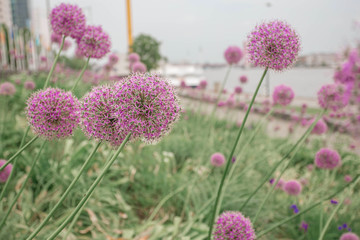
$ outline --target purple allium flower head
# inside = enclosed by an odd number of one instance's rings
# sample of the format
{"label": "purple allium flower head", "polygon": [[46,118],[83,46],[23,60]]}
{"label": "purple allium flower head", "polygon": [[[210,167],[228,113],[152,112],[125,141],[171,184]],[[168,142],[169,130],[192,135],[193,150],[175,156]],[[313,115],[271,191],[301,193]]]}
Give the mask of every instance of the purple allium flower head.
{"label": "purple allium flower head", "polygon": [[115,64],[119,61],[119,57],[114,53],[113,53],[109,55],[109,63],[114,65]]}
{"label": "purple allium flower head", "polygon": [[55,34],[61,35],[70,36],[75,39],[80,39],[83,34],[85,29],[86,21],[85,16],[82,11],[79,7],[75,5],[62,3],[58,6],[52,9],[50,16],[51,25],[53,30]]}
{"label": "purple allium flower head", "polygon": [[64,90],[55,88],[47,88],[47,89],[36,92],[27,100],[26,115],[29,123],[34,132],[38,135],[50,140],[53,139],[64,138],[70,136],[79,123],[79,102],[77,98],[73,96],[71,92],[65,92]]}
{"label": "purple allium flower head", "polygon": [[352,180],[352,177],[349,175],[345,175],[344,177],[344,181],[349,182],[353,181]]}
{"label": "purple allium flower head", "polygon": [[309,224],[304,221],[302,221],[301,226],[301,227],[304,231],[305,232],[309,231],[308,230]]}
{"label": "purple allium flower head", "polygon": [[110,39],[108,34],[104,32],[101,26],[87,26],[82,37],[79,41],[78,43],[78,47],[81,51],[84,56],[99,59],[103,57],[110,51],[111,43]]}
{"label": "purple allium flower head", "polygon": [[280,104],[284,106],[289,105],[293,99],[294,98],[294,94],[293,90],[289,87],[284,85],[280,85],[274,88],[273,97],[274,104]]}
{"label": "purple allium flower head", "polygon": [[62,41],[62,36],[58,34],[53,32],[51,35],[51,41],[52,43],[56,43],[56,44],[60,45]]}
{"label": "purple allium flower head", "polygon": [[[320,119],[319,120],[315,125],[312,131],[313,134],[321,135],[322,134],[326,132],[327,132],[328,128],[326,122],[324,120]],[[310,125],[316,120],[314,119],[313,119],[308,122],[309,126]]]}
{"label": "purple allium flower head", "polygon": [[[283,188],[283,187],[285,183],[286,182],[282,179],[279,179],[279,180],[276,186],[275,185],[275,189],[279,189]],[[269,182],[271,185],[274,184],[275,180],[274,178],[273,178],[269,180]]]}
{"label": "purple allium flower head", "polygon": [[228,64],[236,64],[240,61],[243,56],[243,54],[240,48],[236,46],[231,46],[227,48],[224,53],[224,56]]}
{"label": "purple allium flower head", "polygon": [[255,240],[256,238],[255,232],[252,225],[251,220],[243,216],[241,212],[232,211],[228,211],[221,214],[218,218],[216,222],[214,232],[213,231],[214,240]]}
{"label": "purple allium flower head", "polygon": [[186,88],[187,86],[185,81],[183,80],[181,80],[180,85],[181,88]]}
{"label": "purple allium flower head", "polygon": [[247,50],[249,56],[249,60],[256,66],[266,67],[272,69],[280,71],[289,67],[296,61],[300,47],[300,41],[296,32],[286,23],[282,21],[276,20],[261,24],[255,27],[248,37]]}
{"label": "purple allium flower head", "polygon": [[327,148],[322,148],[316,153],[315,158],[315,163],[317,167],[325,169],[332,169],[340,165],[341,165],[341,158],[337,151]]}
{"label": "purple allium flower head", "polygon": [[0,85],[0,95],[7,95],[9,96],[14,95],[15,91],[16,93],[16,89],[14,85],[15,84],[13,84],[9,82],[5,82],[1,84]]}
{"label": "purple allium flower head", "polygon": [[353,233],[350,232],[342,234],[339,240],[360,240],[360,238],[358,237],[359,236]]}
{"label": "purple allium flower head", "polygon": [[130,55],[129,53],[128,60],[130,63],[134,63],[140,61],[140,56],[136,53],[131,53]]}
{"label": "purple allium flower head", "polygon": [[225,163],[226,159],[225,161],[225,156],[221,153],[217,152],[217,153],[212,154],[210,158],[211,164],[216,167],[218,167],[222,166]]}
{"label": "purple allium flower head", "polygon": [[317,94],[318,95],[318,99],[319,105],[323,108],[328,108],[334,111],[336,111],[346,106],[347,104],[347,100],[345,96],[344,95],[346,90],[344,85],[338,84],[329,84],[321,87]]}
{"label": "purple allium flower head", "polygon": [[235,93],[237,94],[241,94],[242,92],[242,87],[238,86],[236,86],[234,90]]}
{"label": "purple allium flower head", "polygon": [[[2,183],[6,182],[12,170],[12,164],[8,164],[0,173],[0,182],[2,182]],[[0,162],[0,167],[2,167],[6,162],[6,160],[1,159]]]}
{"label": "purple allium flower head", "polygon": [[156,74],[142,74],[136,73],[126,78],[121,81],[116,83],[120,89],[117,95],[121,102],[119,113],[123,128],[132,133],[132,139],[142,138],[145,142],[157,142],[162,136],[170,131],[173,123],[179,118],[181,108],[179,104],[177,95],[173,86],[167,79],[163,78]]}
{"label": "purple allium flower head", "polygon": [[147,70],[146,65],[141,62],[134,62],[136,63],[132,64],[132,72],[137,73],[145,73]]}
{"label": "purple allium flower head", "polygon": [[207,80],[201,80],[199,84],[199,88],[202,89],[206,89],[208,82],[207,84]]}
{"label": "purple allium flower head", "polygon": [[294,180],[290,180],[284,184],[283,189],[287,194],[295,196],[299,195],[301,193],[302,187],[300,183],[298,181]]}
{"label": "purple allium flower head", "polygon": [[246,75],[242,75],[242,77],[241,75],[239,79],[242,84],[243,84],[247,83],[248,79]]}
{"label": "purple allium flower head", "polygon": [[103,140],[109,142],[112,146],[116,146],[120,145],[126,136],[126,132],[122,125],[118,112],[121,102],[117,95],[119,91],[119,85],[102,85],[94,88],[81,99],[80,123],[84,134],[90,138],[92,137],[98,140]]}
{"label": "purple allium flower head", "polygon": [[35,88],[35,83],[32,81],[26,81],[24,84],[25,89],[30,90],[36,89]]}

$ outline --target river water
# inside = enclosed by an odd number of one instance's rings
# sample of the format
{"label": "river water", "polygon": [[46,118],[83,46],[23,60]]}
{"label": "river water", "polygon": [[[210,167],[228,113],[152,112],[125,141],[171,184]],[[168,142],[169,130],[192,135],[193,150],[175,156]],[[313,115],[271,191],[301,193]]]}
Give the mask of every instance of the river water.
{"label": "river water", "polygon": [[[333,80],[334,68],[293,68],[282,72],[268,71],[267,77],[265,79],[260,90],[260,95],[266,95],[269,91],[271,96],[275,86],[282,84],[292,87],[297,97],[309,98],[313,99],[317,97],[317,93],[323,84],[329,84],[334,82]],[[232,92],[235,86],[242,86],[245,93],[253,93],[263,72],[263,69],[257,68],[246,69],[238,68],[232,68],[225,88],[230,92]],[[204,74],[208,82],[210,89],[213,89],[215,82],[222,82],[228,67],[223,68],[207,69],[204,70]],[[244,85],[240,84],[239,77],[245,74],[248,78],[248,82]],[[268,83],[269,88],[265,87]]]}

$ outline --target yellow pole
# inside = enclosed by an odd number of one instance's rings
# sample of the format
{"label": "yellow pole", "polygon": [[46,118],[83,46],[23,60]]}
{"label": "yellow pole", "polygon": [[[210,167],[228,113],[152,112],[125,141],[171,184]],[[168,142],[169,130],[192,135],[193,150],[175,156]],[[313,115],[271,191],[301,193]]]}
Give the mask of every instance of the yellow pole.
{"label": "yellow pole", "polygon": [[130,54],[132,51],[132,46],[133,42],[132,35],[132,30],[131,15],[131,11],[130,0],[126,0],[127,10],[127,17],[128,33],[128,45],[129,49],[128,50]]}

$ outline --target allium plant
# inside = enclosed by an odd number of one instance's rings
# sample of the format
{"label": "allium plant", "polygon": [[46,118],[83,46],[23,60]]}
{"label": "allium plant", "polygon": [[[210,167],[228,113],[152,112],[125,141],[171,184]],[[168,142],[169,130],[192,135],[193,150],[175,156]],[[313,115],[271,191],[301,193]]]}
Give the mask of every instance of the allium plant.
{"label": "allium plant", "polygon": [[[328,129],[326,122],[322,119],[320,119],[316,124],[313,129],[312,132],[314,134],[320,135],[326,133]],[[314,118],[307,123],[312,124],[315,120]]]}
{"label": "allium plant", "polygon": [[67,92],[61,89],[53,88],[47,88],[47,89],[36,92],[27,100],[26,114],[28,122],[35,134],[49,140],[64,138],[72,135],[74,130],[78,126],[79,120],[79,102],[76,97],[73,96],[71,92]]}
{"label": "allium plant", "polygon": [[78,47],[84,56],[88,58],[94,58],[99,59],[105,56],[110,50],[111,44],[110,39],[108,34],[104,32],[101,26],[87,26],[82,37],[81,38],[78,43]]}
{"label": "allium plant", "polygon": [[219,152],[212,154],[210,158],[210,161],[213,166],[218,167],[222,166],[225,162],[226,161],[225,156],[221,153],[217,153]]}
{"label": "allium plant", "polygon": [[221,214],[218,218],[216,222],[214,232],[213,234],[214,240],[255,240],[256,238],[255,231],[250,220],[243,216],[241,212],[232,211],[228,211]]}
{"label": "allium plant", "polygon": [[128,57],[128,62],[129,60],[130,64],[132,64],[136,62],[140,61],[140,56],[136,53],[130,53]]}
{"label": "allium plant", "polygon": [[360,238],[354,233],[349,232],[347,233],[342,234],[339,240],[360,240]]}
{"label": "allium plant", "polygon": [[243,84],[247,83],[248,81],[248,79],[246,75],[242,75],[241,77],[240,75],[239,81]]}
{"label": "allium plant", "polygon": [[119,57],[114,53],[113,53],[109,55],[109,63],[113,65],[117,63],[119,61]]}
{"label": "allium plant", "polygon": [[237,64],[242,59],[243,55],[243,54],[240,48],[236,46],[230,46],[225,50],[224,55],[225,59],[229,65],[233,64]]}
{"label": "allium plant", "polygon": [[283,186],[283,189],[287,194],[295,196],[299,195],[301,193],[302,187],[300,183],[296,180],[289,180],[291,181],[287,181]]}
{"label": "allium plant", "polygon": [[275,20],[256,26],[249,36],[248,39],[247,51],[249,55],[249,60],[255,65],[280,71],[289,67],[296,61],[300,48],[300,42],[299,37],[295,31],[286,22]]}
{"label": "allium plant", "polygon": [[28,90],[34,90],[35,88],[35,83],[32,81],[26,81],[24,84],[24,88]]}
{"label": "allium plant", "polygon": [[[11,172],[13,167],[12,164],[8,164],[1,172],[0,170],[0,182],[2,183],[6,182]],[[0,162],[0,167],[4,165],[6,162],[6,160],[1,159]]]}
{"label": "allium plant", "polygon": [[284,85],[280,85],[274,88],[273,97],[274,104],[279,104],[283,106],[289,105],[292,101],[294,97],[294,93],[292,89],[292,88],[289,87]]}
{"label": "allium plant", "polygon": [[141,62],[137,62],[133,63],[131,68],[132,70],[132,72],[137,73],[145,73],[147,70],[146,65]]}
{"label": "allium plant", "polygon": [[50,20],[53,32],[61,36],[70,36],[75,39],[80,39],[84,33],[86,22],[85,16],[82,11],[82,9],[75,5],[62,3],[58,6],[52,9],[50,16]]}
{"label": "allium plant", "polygon": [[341,165],[341,158],[337,151],[327,148],[321,148],[316,154],[315,159],[315,163],[317,167],[325,169],[333,169],[338,166]]}
{"label": "allium plant", "polygon": [[340,110],[346,106],[348,102],[348,100],[345,95],[345,86],[340,84],[329,84],[321,87],[317,94],[318,96],[318,101],[320,106],[325,109],[330,109],[334,111]]}
{"label": "allium plant", "polygon": [[0,85],[0,95],[5,95],[10,96],[15,94],[16,90],[15,86],[13,86],[15,85],[9,82],[5,82],[1,84]]}

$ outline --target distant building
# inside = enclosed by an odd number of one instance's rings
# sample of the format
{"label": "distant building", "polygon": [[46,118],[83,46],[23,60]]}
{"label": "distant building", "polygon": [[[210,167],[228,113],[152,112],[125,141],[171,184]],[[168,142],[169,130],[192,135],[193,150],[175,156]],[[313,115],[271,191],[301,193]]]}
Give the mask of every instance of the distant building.
{"label": "distant building", "polygon": [[17,26],[19,28],[29,28],[30,26],[29,7],[28,0],[11,0],[12,17],[13,25]]}
{"label": "distant building", "polygon": [[10,0],[0,0],[0,24],[5,24],[9,29],[12,25],[12,16],[11,5]]}
{"label": "distant building", "polygon": [[337,58],[335,53],[315,53],[317,54],[312,54],[300,56],[295,64],[296,66],[303,67],[332,67],[336,66]]}

